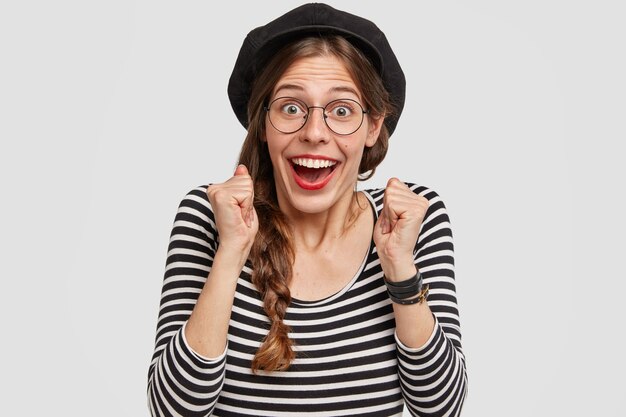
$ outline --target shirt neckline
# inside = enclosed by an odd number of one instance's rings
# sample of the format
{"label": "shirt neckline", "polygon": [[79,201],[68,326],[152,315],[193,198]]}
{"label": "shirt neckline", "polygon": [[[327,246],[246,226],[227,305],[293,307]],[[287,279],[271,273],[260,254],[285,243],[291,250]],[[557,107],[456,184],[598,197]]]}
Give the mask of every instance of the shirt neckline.
{"label": "shirt neckline", "polygon": [[[373,232],[368,249],[357,271],[350,281],[341,289],[337,292],[327,297],[317,300],[301,300],[294,298],[291,299],[291,304],[300,307],[314,307],[330,303],[339,298],[351,289],[363,272],[369,258],[373,252],[375,245],[373,239]],[[373,222],[375,227],[377,221],[378,215],[375,204],[368,190],[361,190],[368,201],[373,214]]]}

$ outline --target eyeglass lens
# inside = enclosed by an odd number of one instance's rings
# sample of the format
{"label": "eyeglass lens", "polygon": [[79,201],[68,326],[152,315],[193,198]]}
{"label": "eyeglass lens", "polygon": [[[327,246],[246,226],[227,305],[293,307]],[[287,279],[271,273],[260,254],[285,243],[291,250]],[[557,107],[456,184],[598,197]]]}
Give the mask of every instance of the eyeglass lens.
{"label": "eyeglass lens", "polygon": [[319,106],[309,106],[301,100],[291,97],[279,97],[272,101],[267,108],[270,122],[276,129],[283,133],[294,133],[303,127],[313,110],[317,108],[322,109],[324,120],[329,129],[340,135],[348,135],[357,131],[362,124],[365,112],[362,107],[357,101],[350,99],[339,99],[331,101],[323,107]]}

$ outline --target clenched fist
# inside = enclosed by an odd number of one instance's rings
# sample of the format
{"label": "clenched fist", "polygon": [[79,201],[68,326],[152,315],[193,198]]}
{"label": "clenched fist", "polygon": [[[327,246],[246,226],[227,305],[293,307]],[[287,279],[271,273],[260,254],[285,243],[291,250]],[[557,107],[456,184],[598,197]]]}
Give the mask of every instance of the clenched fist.
{"label": "clenched fist", "polygon": [[217,230],[219,234],[220,243],[219,250],[236,253],[246,259],[252,246],[259,226],[258,219],[253,205],[254,197],[253,181],[244,165],[239,165],[230,179],[223,183],[210,185],[207,190],[207,195],[213,209]]}
{"label": "clenched fist", "polygon": [[413,251],[415,247],[421,226],[429,205],[428,199],[416,194],[397,178],[392,178],[388,181],[383,200],[383,207],[374,229],[374,240],[382,267],[388,280],[395,281],[400,281],[410,278],[416,271],[413,261]]}

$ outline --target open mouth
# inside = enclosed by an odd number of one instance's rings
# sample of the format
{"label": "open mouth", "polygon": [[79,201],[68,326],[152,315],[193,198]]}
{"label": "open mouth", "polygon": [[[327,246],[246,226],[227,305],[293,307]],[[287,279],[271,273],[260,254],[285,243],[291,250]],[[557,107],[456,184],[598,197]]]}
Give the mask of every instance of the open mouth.
{"label": "open mouth", "polygon": [[326,185],[330,180],[337,165],[337,161],[325,159],[301,158],[292,158],[291,161],[295,179],[299,186],[306,189],[319,189]]}

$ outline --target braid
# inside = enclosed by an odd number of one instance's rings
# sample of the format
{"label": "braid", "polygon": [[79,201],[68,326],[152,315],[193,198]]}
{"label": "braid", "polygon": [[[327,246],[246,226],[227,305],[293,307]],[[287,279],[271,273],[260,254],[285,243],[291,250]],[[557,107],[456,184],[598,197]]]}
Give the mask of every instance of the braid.
{"label": "braid", "polygon": [[291,274],[294,257],[294,253],[291,241],[291,231],[284,216],[278,207],[270,187],[261,179],[255,183],[255,205],[259,218],[264,220],[259,224],[259,230],[251,251],[251,257],[253,265],[252,282],[257,286],[264,303],[264,308],[270,320],[271,326],[269,332],[255,356],[252,362],[252,371],[263,370],[286,370],[295,356],[292,346],[292,342],[288,335],[291,328],[283,322],[291,299],[290,291],[288,285]]}

